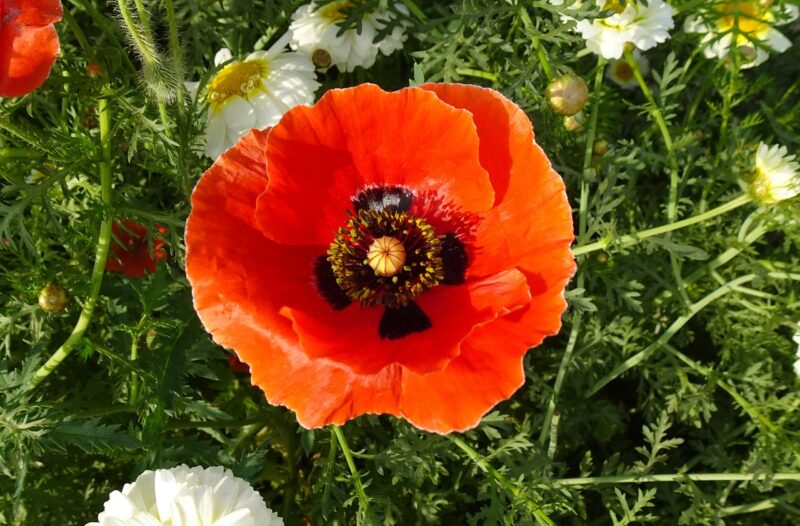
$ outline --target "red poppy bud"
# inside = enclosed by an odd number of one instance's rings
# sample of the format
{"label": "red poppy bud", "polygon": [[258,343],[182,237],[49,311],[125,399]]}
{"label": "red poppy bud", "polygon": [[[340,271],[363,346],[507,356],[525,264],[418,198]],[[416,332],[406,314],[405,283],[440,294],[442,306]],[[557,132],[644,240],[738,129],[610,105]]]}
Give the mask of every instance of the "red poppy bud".
{"label": "red poppy bud", "polygon": [[92,62],[87,65],[86,68],[87,73],[90,78],[95,79],[99,78],[102,73],[102,69],[100,65],[96,63]]}

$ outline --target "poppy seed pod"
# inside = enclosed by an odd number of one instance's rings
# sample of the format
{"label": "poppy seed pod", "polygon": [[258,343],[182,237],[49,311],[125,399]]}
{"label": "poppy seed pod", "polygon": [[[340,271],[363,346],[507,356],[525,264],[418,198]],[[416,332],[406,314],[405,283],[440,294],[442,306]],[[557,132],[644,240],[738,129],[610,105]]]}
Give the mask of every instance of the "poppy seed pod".
{"label": "poppy seed pod", "polygon": [[570,116],[575,114],[581,110],[587,102],[589,94],[587,85],[581,77],[573,74],[569,74],[557,78],[551,81],[548,86],[546,92],[546,97],[548,105],[553,112],[562,116]]}
{"label": "poppy seed pod", "polygon": [[68,301],[67,295],[61,286],[52,283],[46,285],[39,293],[38,298],[38,302],[41,308],[46,312],[53,313],[62,311],[65,307]]}

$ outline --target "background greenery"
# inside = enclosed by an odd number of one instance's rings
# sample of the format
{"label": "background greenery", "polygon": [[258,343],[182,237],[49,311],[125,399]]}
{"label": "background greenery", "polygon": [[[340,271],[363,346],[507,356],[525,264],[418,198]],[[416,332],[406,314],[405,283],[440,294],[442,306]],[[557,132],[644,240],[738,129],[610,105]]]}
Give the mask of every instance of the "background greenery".
{"label": "background greenery", "polygon": [[[791,339],[800,316],[800,210],[796,200],[769,207],[748,204],[713,220],[635,245],[581,254],[562,333],[526,355],[527,384],[469,433],[444,437],[421,432],[395,418],[364,416],[342,427],[368,498],[358,498],[351,473],[331,429],[302,430],[290,411],[269,406],[246,374],[235,373],[197,321],[183,267],[182,232],[192,186],[211,162],[200,155],[205,109],[187,97],[160,103],[154,94],[177,89],[169,46],[168,2],[147,0],[155,39],[165,70],[142,74],[143,61],[132,50],[113,1],[64,0],[69,17],[58,25],[63,51],[46,85],[25,98],[0,101],[0,524],[79,525],[95,518],[109,494],[144,470],[180,464],[224,465],[251,482],[288,524],[628,524],[791,525],[800,523],[800,400]],[[740,178],[752,170],[752,152],[760,140],[796,150],[800,139],[800,62],[797,24],[781,28],[796,45],[757,68],[742,71],[702,57],[697,37],[675,29],[670,40],[647,53],[653,72],[647,80],[675,145],[670,155],[642,90],[622,91],[598,74],[598,62],[544,1],[418,1],[404,52],[381,58],[369,71],[321,73],[322,90],[369,81],[391,89],[426,81],[470,82],[499,89],[529,113],[541,144],[567,182],[580,245],[702,213],[741,194]],[[208,79],[216,50],[227,45],[239,57],[278,38],[299,2],[235,0],[174,1],[185,79]],[[167,226],[168,263],[142,281],[106,274],[90,326],[69,357],[33,390],[33,374],[68,337],[91,290],[90,276],[101,222],[113,216]],[[543,94],[548,81],[542,58],[558,73],[575,72],[594,87],[583,128],[570,133],[547,107]],[[48,282],[63,286],[70,299],[65,311],[48,314],[37,305],[37,294]],[[703,2],[676,0],[676,27]],[[101,171],[111,167],[113,206],[101,196]],[[111,118],[103,150],[97,109],[103,104]],[[103,69],[99,79],[88,76],[86,66],[94,61]],[[611,145],[604,155],[592,154],[596,139]],[[669,212],[670,173],[675,177],[673,211]],[[33,168],[45,174],[40,181],[25,180]]]}

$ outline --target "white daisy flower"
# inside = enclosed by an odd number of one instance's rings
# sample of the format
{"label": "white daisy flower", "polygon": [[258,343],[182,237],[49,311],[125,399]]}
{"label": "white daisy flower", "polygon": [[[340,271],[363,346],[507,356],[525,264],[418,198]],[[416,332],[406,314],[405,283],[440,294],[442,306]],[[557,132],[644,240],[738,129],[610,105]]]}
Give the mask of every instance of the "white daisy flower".
{"label": "white daisy flower", "polygon": [[121,491],[112,492],[96,522],[89,523],[85,526],[178,526],[182,525],[203,526],[283,526],[283,520],[268,508],[259,494],[245,481],[234,476],[231,471],[221,467],[201,468],[182,465],[171,469],[161,469],[143,472],[133,484],[126,484]]}
{"label": "white daisy flower", "polygon": [[[252,52],[244,61],[231,61],[232,55],[228,49],[222,49],[215,55],[215,66],[225,65],[211,79],[206,87],[206,99],[208,103],[208,118],[206,126],[206,141],[205,154],[214,160],[223,152],[237,142],[240,137],[253,128],[263,129],[275,125],[288,110],[295,106],[313,104],[315,92],[320,85],[316,80],[314,66],[309,58],[301,54],[284,50],[290,37],[287,33],[267,51]],[[196,91],[196,84],[186,86],[191,91]]]}
{"label": "white daisy flower", "polygon": [[[376,35],[398,16],[390,10],[378,10],[367,13],[362,20],[360,33],[356,28],[349,28],[340,34],[340,24],[345,18],[344,11],[358,3],[358,0],[339,0],[318,7],[314,2],[302,6],[293,13],[290,28],[292,48],[310,57],[320,50],[327,52],[330,56],[331,63],[340,70],[350,72],[358,66],[369,68],[374,64],[379,52],[388,55],[401,48],[407,37],[405,31],[409,23],[403,22],[396,25],[391,32],[378,42],[374,42]],[[407,15],[409,10],[403,5],[396,2],[394,9]]]}
{"label": "white daisy flower", "polygon": [[[606,71],[606,77],[623,89],[634,89],[638,84],[633,71],[625,59],[614,59],[609,62]],[[640,53],[637,48],[632,54],[642,75],[645,76],[649,73],[649,62],[645,56]]]}
{"label": "white daisy flower", "polygon": [[604,9],[610,9],[616,12],[612,16],[593,20],[578,20],[576,27],[586,41],[587,49],[608,59],[620,59],[628,42],[640,50],[647,50],[668,39],[670,29],[674,28],[673,8],[663,0],[650,0],[646,5],[637,1],[629,1],[622,3],[615,1],[604,3]]}
{"label": "white daisy flower", "polygon": [[800,11],[796,5],[776,5],[769,2],[750,1],[714,2],[701,16],[691,16],[686,19],[684,29],[688,32],[704,34],[700,44],[706,57],[724,59],[728,56],[734,46],[742,53],[744,62],[739,67],[746,69],[760,65],[768,59],[770,52],[782,53],[792,45],[791,41],[774,27],[788,23],[798,18]]}
{"label": "white daisy flower", "polygon": [[795,160],[795,155],[788,155],[787,147],[778,145],[768,146],[761,141],[755,155],[755,169],[750,184],[750,190],[756,200],[764,204],[773,204],[793,197],[800,194],[800,166]]}

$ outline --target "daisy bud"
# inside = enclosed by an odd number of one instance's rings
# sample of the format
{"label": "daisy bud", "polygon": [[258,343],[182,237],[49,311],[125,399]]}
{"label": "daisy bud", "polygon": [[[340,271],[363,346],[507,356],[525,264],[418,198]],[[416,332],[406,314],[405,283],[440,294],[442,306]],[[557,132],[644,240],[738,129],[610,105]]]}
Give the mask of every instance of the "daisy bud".
{"label": "daisy bud", "polygon": [[93,79],[96,79],[100,77],[102,72],[102,67],[98,64],[93,62],[86,65],[86,71],[89,77]]}
{"label": "daisy bud", "polygon": [[574,115],[582,109],[586,103],[589,95],[588,88],[584,80],[578,76],[573,74],[569,74],[557,78],[551,81],[547,87],[546,96],[548,105],[553,112],[559,115],[566,116]]}
{"label": "daisy bud", "polygon": [[58,285],[52,283],[45,286],[39,293],[38,298],[38,302],[41,308],[46,312],[53,313],[62,311],[65,307],[68,301],[67,296],[63,288]]}
{"label": "daisy bud", "polygon": [[314,51],[312,57],[312,61],[318,69],[325,69],[329,68],[332,62],[332,58],[329,52],[323,49],[318,49]]}
{"label": "daisy bud", "polygon": [[594,143],[593,148],[593,154],[599,157],[605,155],[609,149],[609,145],[608,141],[604,140],[599,140]]}
{"label": "daisy bud", "polygon": [[787,147],[778,145],[768,146],[761,141],[755,155],[755,171],[749,176],[749,189],[755,200],[763,204],[773,204],[794,197],[800,193],[800,166],[795,160],[795,155],[788,155]]}
{"label": "daisy bud", "polygon": [[267,507],[262,497],[245,481],[234,476],[232,472],[219,466],[209,468],[180,466],[172,468],[144,471],[133,483],[125,484],[121,491],[113,491],[104,505],[104,511],[99,514],[97,522],[89,522],[86,526],[146,525],[167,525],[190,524],[198,526],[224,525],[229,526],[283,526],[283,520],[274,512]]}
{"label": "daisy bud", "polygon": [[582,128],[584,120],[583,114],[579,112],[575,115],[564,117],[563,122],[565,129],[570,132],[575,132]]}

